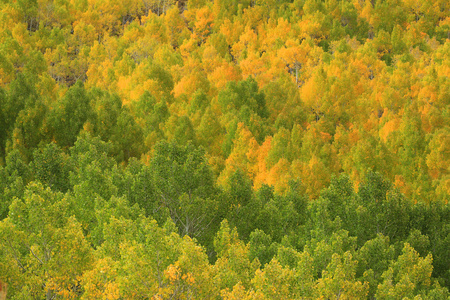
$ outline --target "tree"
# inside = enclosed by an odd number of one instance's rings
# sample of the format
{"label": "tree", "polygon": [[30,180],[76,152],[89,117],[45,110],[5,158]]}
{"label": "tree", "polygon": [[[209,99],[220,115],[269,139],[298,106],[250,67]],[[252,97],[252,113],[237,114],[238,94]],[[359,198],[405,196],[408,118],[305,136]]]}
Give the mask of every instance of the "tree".
{"label": "tree", "polygon": [[[2,117],[2,123],[4,130],[2,130],[2,154],[4,155],[6,151],[5,146],[6,141],[14,136],[13,130],[17,136],[17,143],[26,143],[21,137],[29,131],[36,135],[33,137],[27,137],[27,140],[39,140],[39,122],[42,121],[42,110],[45,110],[37,92],[32,82],[25,77],[25,74],[19,73],[16,78],[9,86],[9,91],[0,93]],[[37,124],[29,124],[35,120]],[[26,107],[30,111],[23,111]],[[36,120],[32,117],[36,117]]]}
{"label": "tree", "polygon": [[47,141],[48,137],[46,133],[43,129],[48,112],[48,108],[42,99],[38,98],[35,103],[27,105],[18,115],[15,121],[14,129],[12,133],[12,148],[17,149],[29,160],[31,160],[33,150],[38,146],[41,141]]}
{"label": "tree", "polygon": [[[14,198],[22,198],[25,188],[26,180],[27,180],[26,176],[22,177],[18,170],[14,170],[11,174],[10,170],[12,169],[10,164],[9,168],[5,168],[0,166],[0,221],[6,218],[8,214],[10,206]],[[10,153],[7,160],[10,162],[13,153]],[[24,168],[27,169],[27,166],[22,162]]]}
{"label": "tree", "polygon": [[74,298],[80,295],[79,280],[84,271],[89,269],[93,260],[92,251],[82,232],[81,225],[75,218],[70,216],[68,200],[61,194],[52,192],[49,188],[45,189],[39,184],[33,183],[27,187],[24,198],[14,200],[10,208],[9,217],[0,222],[0,233],[2,257],[0,263],[5,273],[1,276],[6,278],[9,288],[9,294],[22,298],[35,299],[52,299],[53,297]]}
{"label": "tree", "polygon": [[450,296],[447,289],[441,288],[437,282],[431,278],[433,266],[432,265],[432,256],[430,255],[424,258],[420,257],[419,255],[409,244],[405,243],[401,254],[397,260],[391,262],[388,270],[383,273],[383,281],[378,287],[376,294],[376,298],[388,298],[392,297],[397,298],[403,298],[407,297],[411,298],[415,296],[424,297],[428,297],[436,299],[444,299]]}
{"label": "tree", "polygon": [[166,268],[175,262],[180,253],[181,238],[173,232],[174,228],[173,223],[166,224],[165,228],[159,227],[155,220],[134,214],[127,214],[130,210],[123,211],[122,203],[115,207],[105,207],[97,211],[101,224],[103,239],[97,250],[97,260],[91,269],[83,274],[81,284],[84,290],[83,299],[102,298],[114,298],[123,297],[130,298],[137,297],[164,296],[171,292],[170,282],[165,275]]}
{"label": "tree", "polygon": [[299,289],[300,285],[297,280],[296,271],[287,267],[283,267],[276,259],[272,259],[269,264],[266,265],[263,270],[257,270],[253,279],[252,280],[252,285],[256,291],[255,295],[262,295],[257,299],[301,299],[301,297],[306,296],[299,293]]}
{"label": "tree", "polygon": [[348,176],[343,174],[338,177],[332,176],[329,187],[321,190],[320,197],[321,197],[329,201],[328,209],[331,219],[339,218],[342,222],[343,228],[349,231],[351,235],[355,235],[357,232],[358,225],[354,224],[357,218],[356,215],[357,206],[356,193],[354,192],[353,185]]}
{"label": "tree", "polygon": [[173,48],[177,48],[183,43],[183,39],[187,38],[190,33],[180,11],[178,5],[173,5],[165,12],[164,19],[167,24],[170,43]]}
{"label": "tree", "polygon": [[225,89],[219,92],[218,101],[220,104],[223,112],[229,111],[233,109],[239,111],[241,107],[245,105],[258,115],[263,118],[267,116],[267,113],[265,105],[265,97],[263,93],[259,89],[257,83],[253,77],[250,77],[246,80],[244,80],[237,83],[232,81],[228,83]]}
{"label": "tree", "polygon": [[295,82],[297,86],[301,86],[301,69],[305,66],[308,59],[308,56],[311,50],[311,43],[304,39],[301,43],[297,40],[287,40],[285,47],[278,50],[278,54],[285,63],[289,73],[295,78]]}
{"label": "tree", "polygon": [[272,242],[272,238],[269,234],[268,236],[263,230],[257,229],[250,234],[249,241],[249,257],[251,261],[257,258],[260,262],[263,267],[270,262],[276,253],[276,245]]}
{"label": "tree", "polygon": [[167,208],[173,221],[178,227],[181,236],[187,235],[203,240],[209,236],[212,225],[219,221],[216,218],[218,205],[216,195],[216,189],[214,182],[212,171],[206,159],[204,150],[200,148],[196,148],[190,143],[184,146],[166,142],[160,142],[155,147],[155,152],[150,162],[153,186],[160,205]]}
{"label": "tree", "polygon": [[358,262],[356,269],[356,276],[369,284],[369,297],[373,297],[376,291],[378,286],[382,281],[382,275],[388,268],[391,261],[395,259],[395,249],[393,245],[390,246],[389,237],[379,234],[373,239],[369,240],[360,248],[355,256],[355,258]]}
{"label": "tree", "polygon": [[214,282],[219,288],[223,292],[231,289],[238,284],[242,285],[244,288],[248,288],[254,273],[258,268],[260,264],[258,260],[256,259],[252,261],[249,258],[249,248],[243,242],[239,240],[236,229],[230,229],[228,222],[225,220],[222,222],[214,240],[214,248],[217,254],[218,258],[215,264],[217,270],[213,277]]}
{"label": "tree", "polygon": [[58,145],[63,148],[67,148],[73,146],[81,129],[86,122],[93,117],[91,110],[91,101],[82,83],[78,81],[74,86],[70,87],[64,96],[56,104],[54,108],[50,112],[48,118],[48,125]]}
{"label": "tree", "polygon": [[[323,230],[317,226],[312,230],[311,235],[305,246],[304,251],[310,255],[313,261],[312,263],[313,267],[312,273],[315,280],[322,278],[326,275],[327,269],[340,260],[347,260],[345,270],[346,273],[343,277],[354,278],[355,274],[356,263],[353,259],[356,247],[356,238],[349,236],[348,232],[339,228],[337,222],[333,222],[336,224],[327,224],[328,230],[323,233]],[[316,288],[320,286],[324,287],[327,283],[319,280],[316,284]],[[342,282],[337,284],[337,288],[343,287]],[[327,223],[327,219],[322,223]],[[338,275],[341,279],[343,275]],[[339,268],[335,271],[339,272]]]}
{"label": "tree", "polygon": [[[230,141],[232,144],[231,152],[226,161],[225,169],[223,170],[218,179],[219,183],[224,183],[235,171],[239,169],[246,174],[253,180],[255,175],[252,171],[252,167],[256,165],[257,159],[257,153],[259,146],[256,140],[253,136],[251,132],[247,129],[243,123],[238,123],[235,130],[232,122],[230,122],[229,138],[234,135],[234,140]],[[229,145],[228,140],[225,141],[225,146]]]}
{"label": "tree", "polygon": [[[26,28],[26,24],[22,23],[21,17],[17,15],[17,11],[9,7],[11,13],[7,13],[8,7],[3,10],[3,15],[5,15],[6,22],[2,24],[3,33],[1,37],[2,43],[0,47],[0,71],[1,77],[0,81],[2,84],[9,84],[15,81],[20,76],[18,73],[22,73],[22,68],[19,66],[23,66],[27,60],[27,53],[24,47],[28,40],[29,36]],[[29,3],[24,1],[20,1],[26,10],[34,11],[34,3]],[[12,17],[15,12],[16,18]],[[33,26],[36,24],[33,20]],[[30,13],[34,15],[34,12]]]}
{"label": "tree", "polygon": [[[134,159],[133,159],[128,162],[127,170],[129,175],[130,186],[131,185],[129,192],[126,196],[129,199],[130,205],[138,204],[140,208],[146,212],[146,216],[154,218],[159,224],[163,224],[170,216],[167,208],[161,207],[158,201],[157,196],[152,180],[152,171],[150,167]],[[129,170],[134,168],[137,163],[139,169],[133,172]]]}
{"label": "tree", "polygon": [[179,247],[177,261],[166,268],[164,274],[169,284],[164,293],[160,293],[171,297],[181,299],[185,298],[204,299],[211,299],[218,295],[218,286],[214,284],[212,279],[213,268],[209,263],[208,258],[203,248],[195,243],[190,237],[186,236],[177,242]]}
{"label": "tree", "polygon": [[122,107],[121,113],[118,117],[116,127],[111,138],[112,141],[117,145],[117,149],[119,161],[128,161],[132,157],[140,157],[143,151],[143,133],[142,128],[138,125],[133,117],[129,112],[128,107]]}
{"label": "tree", "polygon": [[7,119],[6,112],[4,108],[6,104],[7,98],[6,91],[2,88],[0,88],[0,128],[4,128],[0,133],[0,162],[4,160],[5,154],[6,141],[8,137],[9,132],[8,131],[9,123],[8,125],[6,121]]}
{"label": "tree", "polygon": [[269,121],[270,120],[275,124],[276,128],[280,129],[283,127],[289,130],[296,126],[302,126],[306,120],[306,110],[303,103],[300,99],[299,89],[295,83],[289,75],[290,74],[282,73],[279,78],[270,82],[264,86],[263,91],[265,95]]}
{"label": "tree", "polygon": [[302,99],[307,107],[309,108],[314,115],[316,121],[318,121],[324,114],[327,110],[327,104],[324,100],[324,96],[329,88],[329,85],[327,81],[327,75],[323,67],[319,68],[316,68],[314,74],[302,85],[301,90]]}
{"label": "tree", "polygon": [[324,297],[329,299],[334,298],[340,299],[341,297],[345,299],[362,299],[368,296],[368,282],[361,282],[355,279],[357,262],[349,251],[348,251],[341,255],[335,253],[333,254],[330,262],[322,274],[322,277],[317,281],[316,288],[316,295],[319,297]]}
{"label": "tree", "polygon": [[237,169],[227,180],[225,188],[226,201],[222,202],[224,203],[222,209],[224,212],[224,217],[230,222],[232,226],[237,227],[241,236],[247,238],[252,230],[250,225],[253,219],[246,214],[251,212],[248,207],[253,198],[252,183],[248,176],[239,169]]}
{"label": "tree", "polygon": [[100,89],[95,88],[90,90],[90,98],[96,100],[92,102],[92,104],[94,113],[91,116],[90,122],[93,126],[93,133],[98,136],[104,141],[109,141],[113,135],[113,133],[116,128],[118,119],[122,109],[122,102],[118,95],[107,92]]}
{"label": "tree", "polygon": [[197,128],[197,136],[200,144],[206,149],[208,149],[208,152],[213,155],[220,155],[222,151],[221,152],[221,147],[223,140],[224,135],[224,131],[217,117],[209,107],[208,107],[203,115],[202,115],[199,126]]}
{"label": "tree", "polygon": [[69,194],[69,200],[73,205],[73,211],[78,221],[82,223],[85,230],[90,231],[97,226],[97,222],[95,214],[96,202],[100,201],[109,200],[113,196],[119,196],[119,192],[120,180],[122,176],[121,170],[117,168],[117,164],[112,156],[113,150],[113,146],[110,142],[106,143],[97,137],[93,137],[88,134],[83,134],[78,139],[74,146],[70,150],[70,160],[74,170],[70,174],[69,178],[71,187],[73,192]]}
{"label": "tree", "polygon": [[33,160],[30,165],[35,179],[48,186],[54,191],[66,192],[70,188],[69,181],[69,173],[72,169],[68,158],[57,145],[53,143],[49,143],[44,147],[40,149],[36,149],[33,153]]}
{"label": "tree", "polygon": [[370,19],[369,24],[372,25],[376,32],[377,31],[383,30],[386,32],[392,32],[393,27],[397,24],[405,24],[407,16],[403,7],[402,6],[400,1],[396,0],[390,0],[388,1],[377,1],[374,6],[372,4],[373,10],[371,13],[373,15]]}
{"label": "tree", "polygon": [[411,205],[410,200],[405,197],[392,187],[392,183],[386,179],[382,177],[379,173],[369,172],[366,177],[366,181],[361,184],[359,188],[358,195],[360,198],[360,209],[356,210],[360,224],[355,228],[360,232],[356,234],[359,238],[358,242],[363,242],[376,237],[376,234],[381,233],[391,238],[393,242],[404,240],[409,233],[409,225],[411,210]]}
{"label": "tree", "polygon": [[433,179],[437,179],[442,177],[446,173],[450,170],[450,131],[447,129],[442,129],[437,131],[430,137],[431,139],[428,145],[429,153],[427,156],[426,162],[429,169],[430,174]]}
{"label": "tree", "polygon": [[154,96],[147,91],[142,95],[138,101],[131,104],[130,109],[137,123],[142,129],[146,148],[151,149],[157,142],[165,138],[164,127],[165,123],[170,116],[166,101],[157,102]]}
{"label": "tree", "polygon": [[178,117],[176,122],[176,126],[174,130],[173,140],[177,143],[181,145],[184,145],[188,143],[195,143],[196,141],[195,132],[191,121],[189,117],[185,115],[180,117]]}
{"label": "tree", "polygon": [[[205,71],[197,61],[189,57],[183,67],[180,71],[182,76],[180,79],[175,85],[173,89],[173,95],[177,98],[184,94],[190,97],[197,91],[201,89],[206,93],[210,91],[210,83],[208,79]],[[194,49],[186,49],[185,51],[189,53],[194,51]],[[183,45],[186,46],[186,41]],[[183,46],[180,47],[183,49]]]}
{"label": "tree", "polygon": [[271,147],[265,159],[266,160],[267,168],[271,168],[281,159],[286,159],[290,161],[293,157],[290,151],[290,141],[291,135],[289,131],[283,127],[274,134],[271,143]]}

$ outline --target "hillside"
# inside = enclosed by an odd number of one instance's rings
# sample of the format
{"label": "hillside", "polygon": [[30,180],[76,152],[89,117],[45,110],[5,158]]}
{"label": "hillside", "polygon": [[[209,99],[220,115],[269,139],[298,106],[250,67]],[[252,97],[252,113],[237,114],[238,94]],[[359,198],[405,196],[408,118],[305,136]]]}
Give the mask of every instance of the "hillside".
{"label": "hillside", "polygon": [[450,89],[450,2],[443,0],[325,0],[264,1],[254,0],[179,1],[165,0],[2,0],[0,10],[0,281],[8,284],[8,299],[309,299],[325,298],[370,299],[415,298],[448,299],[450,284]]}

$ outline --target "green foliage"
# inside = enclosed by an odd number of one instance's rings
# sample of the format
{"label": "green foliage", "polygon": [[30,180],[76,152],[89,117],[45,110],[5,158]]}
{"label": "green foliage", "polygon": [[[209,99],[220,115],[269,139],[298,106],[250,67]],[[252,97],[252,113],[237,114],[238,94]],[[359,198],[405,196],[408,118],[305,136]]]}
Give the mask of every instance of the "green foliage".
{"label": "green foliage", "polygon": [[116,127],[117,127],[117,123],[122,107],[122,102],[120,98],[116,95],[99,89],[94,89],[90,91],[90,97],[96,100],[92,102],[93,110],[95,113],[90,121],[93,125],[95,135],[98,135],[102,140],[106,141],[110,140]]}
{"label": "green foliage", "polygon": [[369,172],[365,183],[360,188],[358,194],[363,205],[357,210],[358,218],[360,222],[357,227],[361,231],[357,236],[361,238],[361,242],[374,238],[377,233],[381,233],[389,236],[396,241],[405,239],[409,232],[409,224],[411,211],[411,202],[391,186],[390,182],[382,178],[380,174]]}
{"label": "green foliage", "polygon": [[218,206],[217,199],[217,193],[213,176],[212,171],[206,160],[204,150],[200,148],[196,149],[193,145],[189,143],[185,146],[178,145],[174,143],[163,142],[155,145],[155,153],[151,160],[150,165],[151,175],[153,187],[160,206],[167,208],[173,221],[177,225],[182,236],[187,235],[198,238],[202,240],[210,235],[211,225],[219,220],[214,220],[217,213]]}
{"label": "green foliage", "polygon": [[56,144],[51,143],[40,149],[36,149],[33,154],[33,160],[31,164],[31,172],[34,174],[35,180],[39,181],[48,186],[53,190],[64,192],[69,189],[69,173],[72,169],[68,158]]}
{"label": "green foliage", "polygon": [[267,114],[266,101],[263,92],[260,92],[257,83],[253,77],[250,77],[246,80],[235,83],[237,82],[228,82],[226,88],[220,91],[218,97],[218,101],[221,107],[223,113],[229,113],[233,112],[234,115],[238,115],[244,124],[249,127],[249,128],[258,140],[262,141],[265,136],[265,131],[263,125],[263,119],[267,118],[268,112]]}
{"label": "green foliage", "polygon": [[383,273],[383,281],[378,287],[376,295],[377,298],[386,298],[390,297],[397,298],[403,298],[407,297],[411,298],[415,296],[424,297],[429,297],[429,295],[433,295],[437,299],[443,299],[449,295],[447,290],[442,288],[431,280],[432,266],[432,257],[430,255],[422,259],[418,254],[409,244],[405,243],[402,253],[397,260],[391,263],[388,270]]}
{"label": "green foliage", "polygon": [[82,83],[78,82],[68,90],[64,97],[60,99],[48,116],[48,125],[53,133],[55,140],[60,147],[69,147],[73,146],[86,121],[92,118],[92,113],[90,105],[91,101]]}
{"label": "green foliage", "polygon": [[249,257],[252,261],[257,258],[263,266],[270,262],[275,254],[276,250],[275,246],[272,242],[271,236],[266,234],[261,230],[257,229],[251,233],[249,239]]}
{"label": "green foliage", "polygon": [[369,283],[369,296],[373,296],[377,288],[377,286],[381,281],[383,272],[387,270],[389,264],[395,257],[395,249],[389,242],[389,237],[383,236],[382,234],[378,234],[376,238],[367,241],[358,251],[356,258],[358,262],[356,271],[356,275]]}
{"label": "green foliage", "polygon": [[449,1],[352,0],[239,1],[105,0],[99,1],[69,0],[0,1],[0,284],[8,284],[8,299],[314,299],[319,298],[374,299],[448,299],[450,283],[450,207],[448,203],[450,191],[450,104]]}
{"label": "green foliage", "polygon": [[[131,184],[128,196],[131,205],[138,204],[140,208],[144,209],[147,216],[152,216],[159,224],[163,224],[170,216],[166,208],[161,207],[157,201],[157,195],[153,183],[152,172],[149,167],[135,160],[129,162],[128,168]],[[138,170],[131,170],[134,166]]]}
{"label": "green foliage", "polygon": [[226,217],[232,225],[238,228],[240,236],[246,239],[254,227],[253,222],[255,217],[250,217],[257,212],[252,211],[250,204],[253,201],[252,184],[248,177],[239,169],[229,178],[227,193],[226,194],[227,198],[226,207],[225,207],[227,214],[225,214]]}
{"label": "green foliage", "polygon": [[19,176],[17,172],[10,174],[6,168],[0,167],[0,219],[2,220],[6,218],[8,214],[10,205],[15,197],[22,198],[25,188],[23,180],[21,176]]}
{"label": "green foliage", "polygon": [[119,161],[128,161],[132,157],[140,157],[143,151],[142,149],[143,139],[143,133],[141,127],[137,124],[135,120],[131,115],[126,108],[122,108],[121,112],[117,119],[117,123],[114,131],[111,137],[111,141],[115,144],[117,148],[116,152],[118,152],[117,159]]}
{"label": "green foliage", "polygon": [[7,272],[1,275],[11,283],[12,294],[16,293],[19,298],[29,296],[33,298],[52,297],[58,295],[65,295],[72,297],[79,294],[78,285],[78,279],[85,270],[89,269],[93,259],[92,251],[83,234],[80,225],[74,217],[69,216],[68,203],[62,194],[55,193],[48,189],[44,189],[40,184],[30,184],[27,188],[23,200],[15,199],[11,205],[8,218],[0,222],[0,237],[2,241],[2,251],[5,255],[0,259],[3,265],[9,265],[9,268],[2,268]]}

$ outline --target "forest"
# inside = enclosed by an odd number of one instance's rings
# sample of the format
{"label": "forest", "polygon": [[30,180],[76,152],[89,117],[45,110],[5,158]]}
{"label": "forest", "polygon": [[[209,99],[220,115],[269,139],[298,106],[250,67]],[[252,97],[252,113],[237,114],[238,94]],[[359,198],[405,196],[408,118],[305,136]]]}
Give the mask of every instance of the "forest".
{"label": "forest", "polygon": [[450,4],[449,0],[135,0],[0,0],[0,283],[7,288],[7,299],[237,299],[450,299]]}

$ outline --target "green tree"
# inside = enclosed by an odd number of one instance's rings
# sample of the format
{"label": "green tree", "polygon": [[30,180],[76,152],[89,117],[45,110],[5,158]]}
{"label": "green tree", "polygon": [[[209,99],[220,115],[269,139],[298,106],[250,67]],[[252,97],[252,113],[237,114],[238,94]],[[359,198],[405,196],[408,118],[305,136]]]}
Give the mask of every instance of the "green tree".
{"label": "green tree", "polygon": [[118,117],[116,126],[111,137],[111,139],[118,149],[116,151],[118,152],[117,157],[117,161],[128,161],[132,157],[140,157],[143,151],[143,132],[142,128],[138,125],[133,117],[129,112],[127,107],[123,107],[121,112]]}
{"label": "green tree", "polygon": [[139,100],[131,104],[130,110],[134,116],[137,123],[142,128],[146,146],[150,149],[160,140],[165,139],[164,127],[165,123],[170,116],[170,113],[166,101],[164,100],[158,102],[154,96],[147,91],[139,98]]}
{"label": "green tree", "polygon": [[73,146],[76,140],[78,135],[87,121],[92,118],[91,105],[91,101],[88,94],[83,85],[79,80],[76,84],[69,88],[65,95],[55,103],[55,107],[50,112],[48,118],[48,125],[51,129],[55,140],[58,145],[63,148],[67,148]]}
{"label": "green tree", "polygon": [[367,241],[358,251],[355,258],[358,262],[356,270],[356,276],[369,284],[369,297],[373,297],[376,291],[378,284],[380,284],[382,280],[382,275],[388,268],[391,261],[395,259],[395,251],[394,246],[389,244],[389,237],[379,234],[375,238]]}
{"label": "green tree", "polygon": [[272,239],[270,235],[268,235],[263,231],[259,229],[255,229],[250,235],[249,240],[249,257],[251,261],[257,258],[260,262],[262,266],[263,266],[270,262],[276,253],[276,244],[272,243]]}
{"label": "green tree", "polygon": [[[2,131],[3,137],[3,142],[9,139],[12,143],[12,148],[20,150],[27,160],[31,158],[32,149],[38,145],[42,138],[41,126],[47,112],[47,108],[39,96],[33,83],[30,78],[26,78],[25,74],[19,73],[13,82],[10,83],[8,92],[1,95],[1,109],[3,118],[2,122],[4,126]],[[3,147],[7,146],[3,143]],[[12,150],[10,149],[5,152]]]}
{"label": "green tree", "polygon": [[190,119],[187,115],[185,115],[178,118],[177,117],[176,126],[174,129],[174,132],[173,139],[177,144],[184,145],[190,142],[191,143],[196,143],[196,138],[194,128]]}
{"label": "green tree", "polygon": [[155,153],[150,162],[150,166],[155,193],[160,204],[169,210],[171,218],[178,227],[181,236],[188,235],[203,240],[206,236],[210,236],[211,225],[219,222],[216,218],[218,206],[217,199],[217,194],[212,171],[206,159],[204,150],[200,148],[196,148],[190,143],[184,146],[178,145],[174,143],[160,142],[155,147]]}
{"label": "green tree", "polygon": [[430,255],[424,258],[420,257],[419,255],[409,244],[405,243],[402,253],[397,260],[392,261],[387,271],[382,274],[383,281],[378,287],[376,294],[376,298],[380,299],[399,298],[411,298],[416,297],[438,299],[445,299],[449,297],[449,293],[447,289],[440,287],[438,283],[431,276],[433,267],[432,264],[432,256]]}
{"label": "green tree", "polygon": [[161,206],[158,200],[156,192],[154,188],[153,182],[152,171],[150,167],[134,160],[129,162],[127,169],[130,169],[134,163],[139,164],[139,170],[136,171],[136,173],[131,175],[131,187],[130,192],[127,197],[129,200],[131,205],[138,204],[140,208],[144,209],[147,216],[153,217],[159,224],[163,224],[170,216],[168,211],[166,207]]}
{"label": "green tree", "polygon": [[173,223],[165,228],[159,227],[155,221],[139,215],[123,213],[130,209],[123,210],[125,202],[119,201],[117,206],[113,205],[96,211],[101,222],[101,232],[103,239],[97,250],[97,259],[92,269],[84,273],[80,283],[85,291],[82,299],[127,297],[127,298],[163,295],[169,283],[165,275],[165,269],[177,259],[180,250],[181,238],[173,232]]}
{"label": "green tree", "polygon": [[266,102],[263,92],[259,91],[258,85],[256,81],[253,77],[250,77],[246,80],[237,82],[232,81],[227,83],[226,88],[220,91],[218,97],[218,101],[221,106],[223,112],[234,111],[232,110],[240,111],[243,106],[246,106],[252,111],[262,118],[267,117],[267,113]]}
{"label": "green tree", "polygon": [[90,231],[97,226],[95,211],[96,201],[109,200],[113,196],[119,196],[119,186],[117,177],[121,178],[121,172],[117,167],[116,162],[112,156],[113,150],[113,146],[110,142],[108,143],[103,142],[99,137],[92,137],[88,134],[82,134],[78,139],[70,150],[70,159],[73,170],[69,176],[70,184],[72,188],[69,199],[72,205],[73,212],[86,231]]}
{"label": "green tree", "polygon": [[216,114],[208,107],[202,116],[199,125],[196,129],[196,135],[198,138],[199,144],[209,151],[209,153],[213,155],[220,155],[222,151],[221,150],[221,146],[223,145],[224,131],[218,119]]}
{"label": "green tree", "polygon": [[226,204],[224,208],[225,212],[225,218],[230,221],[231,226],[236,227],[241,237],[246,240],[254,229],[254,224],[252,224],[255,219],[255,215],[258,211],[252,211],[250,204],[253,200],[252,182],[245,173],[238,169],[228,178],[226,189]]}
{"label": "green tree", "polygon": [[4,128],[0,132],[0,163],[4,162],[5,154],[6,142],[10,133],[8,131],[9,127],[7,123],[7,112],[5,108],[5,107],[7,103],[7,95],[6,91],[2,88],[0,88],[0,128]]}
{"label": "green tree", "polygon": [[44,184],[49,186],[52,190],[57,191],[65,192],[70,188],[69,181],[69,173],[71,170],[70,160],[55,143],[49,143],[42,148],[36,149],[33,153],[33,160],[30,164],[35,180],[37,180]]}
{"label": "green tree", "polygon": [[35,103],[30,106],[26,106],[18,115],[15,121],[14,129],[12,133],[12,149],[18,149],[29,162],[31,160],[32,154],[35,148],[37,148],[40,142],[48,140],[48,136],[43,129],[46,118],[49,109],[41,99],[37,99]]}
{"label": "green tree", "polygon": [[0,221],[6,218],[8,214],[10,205],[15,197],[22,198],[25,189],[25,185],[24,180],[21,176],[18,175],[17,171],[11,174],[8,169],[0,166]]}
{"label": "green tree", "polygon": [[119,96],[103,90],[96,88],[89,90],[89,98],[94,99],[92,102],[93,112],[89,120],[93,127],[93,134],[97,135],[104,141],[109,141],[113,135],[114,131],[117,126],[117,122],[122,109],[122,102]]}
{"label": "green tree", "polygon": [[252,277],[255,271],[259,268],[260,264],[257,259],[251,261],[249,257],[249,247],[244,244],[239,238],[236,229],[230,229],[228,222],[225,219],[221,224],[214,239],[214,248],[217,254],[218,258],[215,264],[216,270],[217,270],[213,280],[220,290],[229,289],[229,290],[239,283],[243,285],[244,288],[248,288]]}
{"label": "green tree", "polygon": [[261,294],[263,299],[301,299],[301,297],[306,296],[299,293],[300,287],[295,270],[291,269],[288,267],[284,267],[275,259],[273,259],[265,266],[263,270],[257,270],[253,279],[252,280],[252,285],[256,291],[256,295]]}
{"label": "green tree", "polygon": [[357,226],[359,243],[363,243],[368,240],[376,237],[376,234],[381,233],[391,238],[393,242],[404,240],[409,233],[410,227],[411,201],[393,187],[391,182],[381,176],[379,173],[369,172],[366,177],[366,181],[361,184],[358,193],[361,205],[358,207],[357,212],[359,223]]}
{"label": "green tree", "polygon": [[349,251],[348,251],[341,255],[336,253],[333,254],[330,262],[322,274],[322,277],[317,281],[315,294],[319,297],[324,297],[329,299],[333,298],[356,299],[362,299],[367,297],[368,291],[368,286],[367,282],[361,282],[355,278],[357,262]]}
{"label": "green tree", "polygon": [[70,298],[79,296],[81,292],[78,280],[85,270],[89,269],[93,260],[92,251],[82,232],[81,225],[75,218],[70,216],[68,200],[61,194],[52,192],[49,188],[45,189],[41,185],[33,183],[28,186],[23,199],[15,199],[11,205],[8,218],[0,222],[0,233],[2,258],[0,260],[3,272],[2,276],[9,285],[8,294],[21,299],[51,299],[55,297]]}

